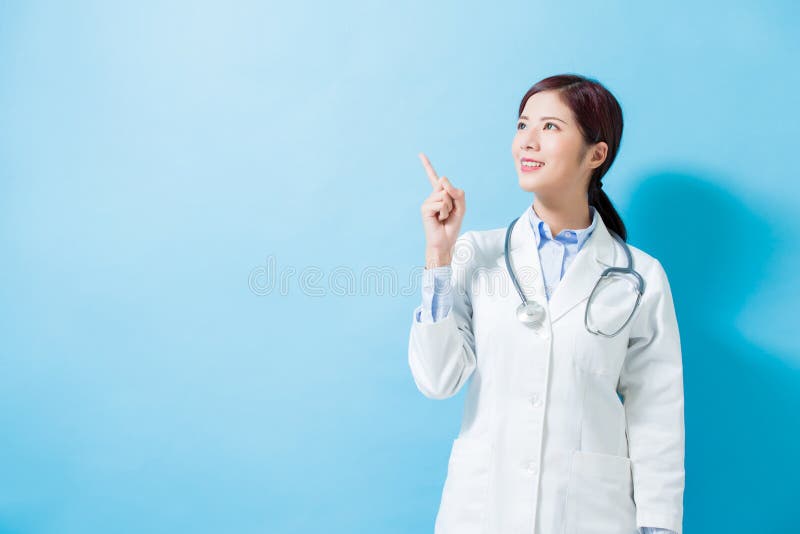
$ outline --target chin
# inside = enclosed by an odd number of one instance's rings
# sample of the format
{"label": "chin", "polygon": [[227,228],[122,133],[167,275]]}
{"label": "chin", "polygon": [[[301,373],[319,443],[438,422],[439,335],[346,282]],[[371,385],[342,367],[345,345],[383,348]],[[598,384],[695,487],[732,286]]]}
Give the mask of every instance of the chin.
{"label": "chin", "polygon": [[521,189],[527,192],[535,193],[542,186],[541,181],[536,179],[535,177],[527,176],[518,176],[518,182]]}

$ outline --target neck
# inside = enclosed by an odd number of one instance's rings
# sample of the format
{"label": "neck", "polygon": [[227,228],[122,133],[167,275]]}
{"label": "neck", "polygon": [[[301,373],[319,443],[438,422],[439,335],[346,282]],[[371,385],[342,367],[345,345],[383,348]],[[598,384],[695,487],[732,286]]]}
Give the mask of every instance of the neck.
{"label": "neck", "polygon": [[574,200],[562,201],[558,201],[554,199],[548,199],[536,196],[533,203],[533,208],[539,218],[541,219],[548,225],[553,236],[558,235],[563,229],[580,229],[587,228],[592,223],[591,213],[588,202],[588,198],[584,198],[582,202],[575,202]]}

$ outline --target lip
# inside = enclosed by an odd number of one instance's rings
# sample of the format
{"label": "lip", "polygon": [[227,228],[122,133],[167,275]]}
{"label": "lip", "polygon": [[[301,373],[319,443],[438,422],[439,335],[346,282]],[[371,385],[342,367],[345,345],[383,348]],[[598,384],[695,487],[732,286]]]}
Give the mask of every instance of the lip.
{"label": "lip", "polygon": [[[520,158],[520,165],[521,171],[526,173],[538,171],[542,169],[544,165],[544,162],[530,158]],[[543,165],[542,167],[528,167],[522,164],[522,163],[527,161],[532,162],[542,163]]]}

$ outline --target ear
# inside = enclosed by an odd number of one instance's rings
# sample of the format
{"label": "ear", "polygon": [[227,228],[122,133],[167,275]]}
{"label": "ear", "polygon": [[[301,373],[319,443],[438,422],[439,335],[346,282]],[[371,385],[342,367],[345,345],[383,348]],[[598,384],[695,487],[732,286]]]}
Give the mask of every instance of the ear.
{"label": "ear", "polygon": [[591,156],[589,164],[591,169],[594,169],[602,165],[606,158],[608,153],[608,146],[606,142],[600,141],[594,145],[590,150]]}

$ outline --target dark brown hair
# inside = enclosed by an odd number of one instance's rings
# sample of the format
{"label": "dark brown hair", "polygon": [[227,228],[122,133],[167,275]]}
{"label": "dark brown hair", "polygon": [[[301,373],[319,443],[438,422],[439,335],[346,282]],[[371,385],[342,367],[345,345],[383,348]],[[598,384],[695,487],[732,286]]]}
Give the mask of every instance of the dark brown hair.
{"label": "dark brown hair", "polygon": [[572,110],[587,146],[602,141],[609,145],[605,161],[593,171],[588,188],[588,203],[597,209],[607,227],[619,235],[623,240],[627,241],[627,233],[624,223],[607,195],[602,189],[602,179],[614,161],[619,149],[623,128],[623,119],[621,107],[615,97],[601,84],[597,80],[574,74],[562,74],[543,79],[530,88],[523,97],[519,107],[518,117],[522,114],[527,100],[533,95],[541,91],[554,90],[565,104]]}

